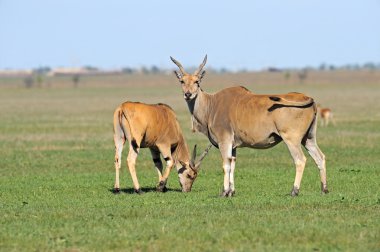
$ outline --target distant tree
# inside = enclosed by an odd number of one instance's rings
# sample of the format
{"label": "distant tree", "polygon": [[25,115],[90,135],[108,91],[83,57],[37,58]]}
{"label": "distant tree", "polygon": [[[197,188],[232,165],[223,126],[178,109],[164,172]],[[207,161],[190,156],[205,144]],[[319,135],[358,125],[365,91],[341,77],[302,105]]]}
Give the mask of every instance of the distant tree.
{"label": "distant tree", "polygon": [[268,69],[266,69],[270,72],[281,72],[282,70],[278,68],[274,67],[268,67]]}
{"label": "distant tree", "polygon": [[42,74],[37,74],[35,78],[36,82],[38,87],[41,87],[43,83],[44,79],[43,81],[43,77]]}
{"label": "distant tree", "polygon": [[72,80],[75,88],[77,88],[80,80],[80,75],[78,74],[76,74],[72,76]]}
{"label": "distant tree", "polygon": [[89,71],[98,71],[98,68],[96,67],[92,67],[94,66],[86,65],[88,66],[84,66],[84,70],[85,69]]}
{"label": "distant tree", "polygon": [[147,67],[143,66],[142,68],[141,66],[140,72],[143,74],[149,74],[149,69]]}
{"label": "distant tree", "polygon": [[322,63],[319,67],[318,69],[321,71],[325,71],[327,69],[327,65],[324,63]]}
{"label": "distant tree", "polygon": [[32,76],[27,76],[29,77],[25,77],[24,80],[24,84],[26,88],[31,88],[33,86],[34,82],[34,80]]}
{"label": "distant tree", "polygon": [[371,70],[375,70],[376,69],[376,65],[372,62],[368,62],[364,64],[363,67],[363,68]]}
{"label": "distant tree", "polygon": [[218,71],[223,74],[224,73],[228,73],[229,71],[227,68],[223,67]]}
{"label": "distant tree", "polygon": [[291,73],[289,71],[285,71],[284,73],[284,77],[286,81],[290,79]]}
{"label": "distant tree", "polygon": [[43,66],[45,67],[40,67],[33,69],[33,71],[35,74],[42,75],[46,74],[51,71],[51,68],[47,66]]}
{"label": "distant tree", "polygon": [[333,71],[337,68],[333,65],[330,65],[329,68],[330,71]]}
{"label": "distant tree", "polygon": [[127,74],[131,74],[135,72],[135,70],[129,67],[124,67],[123,69],[122,67],[122,72]]}
{"label": "distant tree", "polygon": [[157,66],[153,65],[150,70],[151,73],[156,74],[160,73],[160,70]]}
{"label": "distant tree", "polygon": [[306,80],[308,76],[308,72],[307,69],[303,69],[302,71],[298,72],[298,76],[300,83],[302,83]]}
{"label": "distant tree", "polygon": [[360,65],[358,64],[353,64],[353,69],[355,70],[359,70],[360,69]]}
{"label": "distant tree", "polygon": [[341,69],[347,70],[351,70],[352,69],[350,64],[346,64],[342,66]]}

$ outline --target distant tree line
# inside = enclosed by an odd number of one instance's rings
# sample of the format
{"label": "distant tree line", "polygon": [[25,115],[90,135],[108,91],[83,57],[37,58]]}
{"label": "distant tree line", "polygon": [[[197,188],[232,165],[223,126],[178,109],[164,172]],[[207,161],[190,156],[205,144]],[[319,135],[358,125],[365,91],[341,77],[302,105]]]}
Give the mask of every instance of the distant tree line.
{"label": "distant tree line", "polygon": [[[347,64],[338,66],[330,64],[323,63],[316,67],[309,66],[301,68],[285,68],[269,67],[261,71],[276,72],[284,72],[284,77],[287,81],[291,76],[291,72],[295,73],[301,83],[307,79],[309,71],[325,71],[348,70],[380,70],[380,63],[369,62],[362,64]],[[93,74],[113,74],[117,73],[124,74],[168,74],[172,72],[173,69],[161,68],[154,65],[149,67],[144,66],[139,68],[133,67],[124,67],[117,71],[105,71],[93,66],[88,65],[83,67],[84,69],[88,70]],[[44,66],[33,69],[33,74],[24,78],[24,84],[27,89],[35,86],[41,87],[43,83],[47,81],[47,84],[50,85],[48,75],[53,69],[47,66]],[[234,71],[224,67],[220,68],[214,68],[209,66],[207,69],[208,72],[220,74],[231,73],[239,73],[250,72],[250,70],[245,69],[241,69]],[[74,87],[78,87],[82,74],[74,73],[70,75]],[[194,71],[197,67],[189,68],[189,72]]]}
{"label": "distant tree line", "polygon": [[[368,62],[367,63],[361,64],[353,63],[355,64],[347,64],[338,66],[336,65],[323,63],[316,67],[310,66],[299,68],[288,68],[268,67],[262,70],[264,71],[275,72],[281,72],[296,71],[296,72],[317,70],[322,71],[347,70],[380,70],[380,63]],[[144,74],[156,74],[167,73],[172,71],[172,69],[163,68],[153,65],[154,66],[130,67],[125,67],[121,68],[120,73],[129,74],[137,74],[135,73]],[[233,73],[246,72],[250,72],[250,70],[244,69],[235,70],[231,70],[225,67],[217,68],[209,67],[207,68],[208,72],[219,73],[228,73],[235,72]],[[33,73],[37,75],[44,75],[48,73],[52,70],[49,66],[44,66],[33,69]],[[82,68],[92,71],[96,73],[97,71],[107,73],[107,71],[103,71],[99,68],[87,65]],[[197,68],[193,67],[194,71]],[[191,72],[191,69],[188,70]]]}

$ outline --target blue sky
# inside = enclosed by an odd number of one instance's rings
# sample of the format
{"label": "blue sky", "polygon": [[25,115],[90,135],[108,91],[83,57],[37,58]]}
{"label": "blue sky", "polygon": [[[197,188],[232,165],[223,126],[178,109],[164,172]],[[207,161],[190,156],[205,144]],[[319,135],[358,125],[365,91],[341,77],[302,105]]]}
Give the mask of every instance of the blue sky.
{"label": "blue sky", "polygon": [[42,66],[56,67],[61,66],[74,67],[88,65],[104,68],[135,67],[145,66],[174,67],[168,56],[173,56],[187,66],[199,65],[206,53],[208,54],[208,65],[219,68],[224,67],[231,69],[261,69],[269,66],[284,67],[318,66],[322,63],[341,65],[348,63],[380,62],[380,0],[374,0],[285,0],[250,1],[246,0],[195,1],[163,0],[159,1],[85,0],[67,0],[63,1],[43,0],[0,0],[0,68],[32,68]]}

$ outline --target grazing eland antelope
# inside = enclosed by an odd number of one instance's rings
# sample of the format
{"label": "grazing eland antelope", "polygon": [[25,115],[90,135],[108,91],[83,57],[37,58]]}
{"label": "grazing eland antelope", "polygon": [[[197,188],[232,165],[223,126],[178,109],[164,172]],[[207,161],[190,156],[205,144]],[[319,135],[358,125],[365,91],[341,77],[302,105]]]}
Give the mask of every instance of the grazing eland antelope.
{"label": "grazing eland antelope", "polygon": [[331,121],[334,126],[335,124],[335,122],[333,116],[332,110],[329,108],[322,108],[318,103],[317,110],[319,115],[321,119],[321,126],[328,126],[329,122]]}
{"label": "grazing eland antelope", "polygon": [[302,151],[301,144],[305,147],[319,168],[322,194],[327,192],[325,157],[319,148],[316,139],[317,119],[316,115],[317,109],[313,99],[299,93],[291,93],[279,95],[262,95],[254,94],[244,87],[234,87],[226,88],[213,94],[208,94],[201,89],[200,83],[205,74],[203,68],[207,60],[207,54],[201,65],[193,74],[188,74],[180,63],[171,57],[172,61],[178,66],[180,72],[174,71],[181,84],[183,95],[192,116],[192,128],[206,135],[211,143],[220,150],[223,162],[224,180],[222,196],[229,197],[235,194],[234,176],[236,157],[236,148],[241,147],[247,147],[261,149],[271,148],[283,140],[288,148],[296,166],[296,174],[291,196],[298,196],[306,159]]}
{"label": "grazing eland antelope", "polygon": [[[176,166],[183,193],[191,191],[192,185],[197,176],[201,162],[208,152],[212,145],[209,145],[196,162],[196,146],[195,144],[191,160],[189,150],[174,112],[168,105],[160,104],[151,105],[137,102],[125,102],[115,109],[113,122],[114,126],[115,160],[115,166],[116,174],[115,179],[114,192],[120,192],[119,177],[119,172],[121,165],[121,156],[124,144],[128,139],[129,147],[129,152],[127,160],[128,167],[133,181],[134,189],[136,193],[142,193],[137,177],[135,169],[135,165],[137,157],[141,148],[149,148],[156,168],[158,172],[159,182],[156,190],[161,191],[166,191],[166,183],[171,170],[174,165]],[[160,156],[160,152],[166,162],[167,166],[163,175],[163,167]]]}

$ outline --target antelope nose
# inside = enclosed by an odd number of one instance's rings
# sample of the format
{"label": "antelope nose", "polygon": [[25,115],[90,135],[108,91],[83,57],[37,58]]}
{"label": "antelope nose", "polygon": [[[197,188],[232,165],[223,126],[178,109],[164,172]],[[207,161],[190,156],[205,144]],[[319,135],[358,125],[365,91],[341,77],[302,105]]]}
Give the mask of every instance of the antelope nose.
{"label": "antelope nose", "polygon": [[191,93],[189,92],[187,92],[184,94],[186,99],[189,99],[191,97]]}

